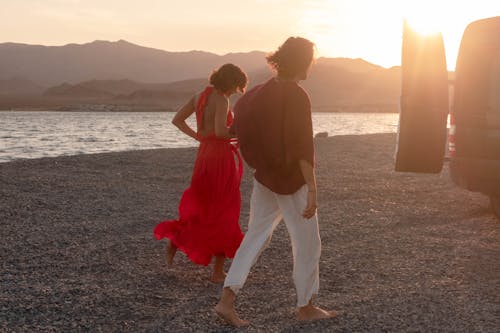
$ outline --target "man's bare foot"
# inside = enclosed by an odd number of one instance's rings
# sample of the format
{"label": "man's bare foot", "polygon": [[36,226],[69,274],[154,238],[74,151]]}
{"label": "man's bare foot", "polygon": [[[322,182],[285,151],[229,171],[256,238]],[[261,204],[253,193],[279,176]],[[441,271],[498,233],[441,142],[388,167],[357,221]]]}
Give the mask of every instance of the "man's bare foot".
{"label": "man's bare foot", "polygon": [[171,242],[170,241],[167,245],[166,250],[166,263],[168,267],[172,267],[174,257],[177,251],[177,247]]}
{"label": "man's bare foot", "polygon": [[240,319],[234,308],[234,304],[236,297],[236,293],[228,287],[224,287],[221,297],[218,303],[215,307],[215,311],[218,316],[223,320],[230,325],[237,327],[248,326],[250,322]]}
{"label": "man's bare foot", "polygon": [[223,283],[226,277],[226,273],[224,272],[213,272],[212,277],[211,275],[210,281],[214,283]]}
{"label": "man's bare foot", "polygon": [[307,305],[298,309],[297,318],[300,321],[310,321],[324,319],[332,318],[338,315],[335,311],[328,311],[312,305],[310,304],[309,304]]}
{"label": "man's bare foot", "polygon": [[241,319],[238,315],[234,309],[234,307],[226,305],[221,302],[219,302],[215,307],[215,311],[218,316],[228,324],[233,326],[235,327],[239,327],[248,326],[250,323],[247,321]]}

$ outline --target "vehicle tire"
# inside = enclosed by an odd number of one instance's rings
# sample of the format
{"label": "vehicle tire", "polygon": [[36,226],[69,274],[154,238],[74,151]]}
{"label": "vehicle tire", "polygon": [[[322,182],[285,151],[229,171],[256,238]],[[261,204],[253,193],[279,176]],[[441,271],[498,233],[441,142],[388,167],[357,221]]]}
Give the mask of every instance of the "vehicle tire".
{"label": "vehicle tire", "polygon": [[496,197],[490,196],[490,201],[493,212],[497,217],[498,218],[500,219],[500,197]]}

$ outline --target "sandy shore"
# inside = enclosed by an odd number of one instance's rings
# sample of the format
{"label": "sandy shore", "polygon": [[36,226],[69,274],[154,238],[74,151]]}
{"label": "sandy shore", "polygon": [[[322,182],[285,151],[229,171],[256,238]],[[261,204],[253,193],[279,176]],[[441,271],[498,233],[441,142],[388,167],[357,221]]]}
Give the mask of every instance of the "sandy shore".
{"label": "sandy shore", "polygon": [[[487,197],[459,189],[451,183],[446,169],[440,176],[393,173],[394,134],[380,134],[361,136],[340,136],[316,140],[320,227],[323,246],[319,304],[342,312],[337,318],[313,323],[297,323],[294,318],[295,291],[291,277],[292,263],[289,239],[283,222],[277,229],[270,245],[255,266],[237,304],[242,317],[251,321],[253,325],[242,331],[317,332],[496,332],[500,329],[500,222],[490,214]],[[128,332],[227,332],[235,331],[219,321],[212,312],[222,287],[208,282],[210,268],[192,265],[183,254],[176,257],[176,267],[168,271],[164,264],[165,241],[155,241],[151,230],[159,220],[176,217],[178,200],[183,189],[188,186],[195,149],[168,149],[24,160],[0,164],[1,285],[0,302],[0,331],[12,332],[57,331]],[[247,168],[242,186],[243,204],[240,224],[246,230],[252,176]]]}

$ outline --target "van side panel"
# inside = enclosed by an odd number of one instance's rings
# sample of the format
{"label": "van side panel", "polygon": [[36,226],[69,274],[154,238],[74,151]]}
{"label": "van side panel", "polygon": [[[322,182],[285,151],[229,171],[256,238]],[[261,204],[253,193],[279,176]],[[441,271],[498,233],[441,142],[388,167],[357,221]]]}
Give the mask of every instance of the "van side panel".
{"label": "van side panel", "polygon": [[457,61],[454,100],[452,110],[456,126],[455,136],[456,156],[451,160],[450,167],[453,181],[460,186],[473,191],[478,191],[489,195],[500,196],[500,37],[500,16],[471,23],[465,30],[462,40]]}

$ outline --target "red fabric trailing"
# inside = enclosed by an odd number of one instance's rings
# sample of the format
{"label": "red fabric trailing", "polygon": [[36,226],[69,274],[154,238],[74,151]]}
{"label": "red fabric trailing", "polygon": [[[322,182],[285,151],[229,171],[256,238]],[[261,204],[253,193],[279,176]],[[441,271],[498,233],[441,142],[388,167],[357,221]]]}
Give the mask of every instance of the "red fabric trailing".
{"label": "red fabric trailing", "polygon": [[[179,216],[177,220],[169,220],[158,223],[154,230],[154,234],[157,239],[167,238],[190,258],[192,262],[202,265],[208,265],[213,256],[224,256],[232,259],[242,240],[243,236],[239,224],[239,219],[241,203],[240,186],[243,168],[236,141],[210,135],[203,137],[198,134],[200,144],[197,154],[190,185],[182,195],[178,210]],[[210,95],[214,90],[210,85],[202,92],[197,104],[196,115],[198,131],[201,127],[204,111]],[[232,123],[233,119],[232,113],[228,112],[228,126]]]}

